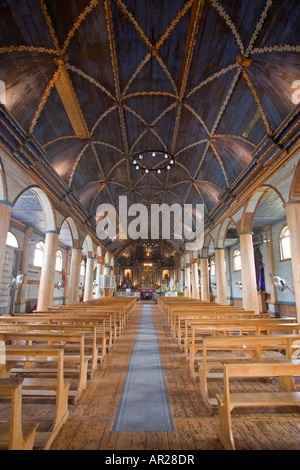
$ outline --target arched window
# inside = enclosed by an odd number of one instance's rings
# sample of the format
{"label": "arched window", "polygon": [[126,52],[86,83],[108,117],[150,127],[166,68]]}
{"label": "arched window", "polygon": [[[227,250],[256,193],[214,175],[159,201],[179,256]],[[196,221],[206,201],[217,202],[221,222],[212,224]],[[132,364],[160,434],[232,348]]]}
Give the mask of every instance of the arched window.
{"label": "arched window", "polygon": [[210,267],[210,272],[211,276],[215,276],[215,261],[213,260],[211,260]]}
{"label": "arched window", "polygon": [[234,250],[233,255],[233,269],[234,271],[238,271],[241,270],[241,258],[240,251],[238,250]]}
{"label": "arched window", "polygon": [[59,250],[57,250],[56,255],[56,259],[55,270],[59,272],[63,272],[62,271],[63,255],[61,251]]}
{"label": "arched window", "polygon": [[44,242],[41,241],[36,244],[34,256],[34,265],[38,267],[42,267],[43,260],[44,250],[45,247]]}
{"label": "arched window", "polygon": [[1,80],[0,81],[0,102],[4,104],[5,106],[6,104],[6,89],[5,82]]}
{"label": "arched window", "polygon": [[80,268],[80,276],[84,276],[83,277],[85,276],[85,262],[86,261],[82,260]]}
{"label": "arched window", "polygon": [[6,245],[9,246],[16,248],[19,248],[18,242],[15,236],[10,232],[8,232],[6,241]]}
{"label": "arched window", "polygon": [[291,258],[290,241],[289,229],[286,225],[281,231],[279,237],[280,253],[280,257],[281,261],[283,261]]}

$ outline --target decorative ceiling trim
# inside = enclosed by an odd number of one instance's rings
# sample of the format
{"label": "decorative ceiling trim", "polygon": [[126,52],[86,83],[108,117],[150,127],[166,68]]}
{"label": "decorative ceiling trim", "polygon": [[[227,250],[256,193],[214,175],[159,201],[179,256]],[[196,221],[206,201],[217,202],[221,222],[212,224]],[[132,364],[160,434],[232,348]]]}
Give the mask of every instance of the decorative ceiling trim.
{"label": "decorative ceiling trim", "polygon": [[21,45],[17,46],[8,46],[0,47],[0,54],[6,53],[21,52],[36,52],[44,54],[52,55],[57,56],[57,52],[55,49],[51,49],[43,47],[30,46],[24,45]]}
{"label": "decorative ceiling trim", "polygon": [[60,48],[58,40],[56,36],[54,28],[52,24],[52,22],[48,13],[48,11],[45,3],[44,0],[39,0],[40,7],[41,9],[48,28],[54,46],[59,56],[60,52]]}
{"label": "decorative ceiling trim", "polygon": [[88,147],[89,147],[90,143],[91,142],[87,142],[81,150],[77,156],[73,166],[72,167],[68,182],[68,186],[70,187],[72,182],[75,170],[81,158],[81,157]]}
{"label": "decorative ceiling trim", "polygon": [[49,82],[46,87],[43,94],[35,113],[29,128],[29,133],[32,134],[37,121],[43,108],[45,104],[46,103],[51,91],[55,85],[63,71],[63,66],[64,65],[60,64]]}
{"label": "decorative ceiling trim", "polygon": [[221,157],[218,153],[212,141],[210,139],[209,144],[216,158],[220,165],[224,176],[226,181],[227,186],[229,186],[229,182],[225,168]]}
{"label": "decorative ceiling trim", "polygon": [[259,34],[268,15],[269,10],[273,4],[273,0],[267,0],[265,6],[265,7],[257,24],[254,32],[249,42],[249,44],[245,52],[245,56],[248,57],[249,54],[253,53],[252,49],[255,42]]}
{"label": "decorative ceiling trim", "polygon": [[66,64],[67,69],[79,75],[94,85],[107,95],[109,97],[113,100],[115,101],[115,99],[111,93],[100,83],[89,75],[84,72],[78,68],[74,66],[69,63]]}
{"label": "decorative ceiling trim", "polygon": [[211,82],[225,74],[239,67],[239,63],[235,62],[213,74],[204,80],[190,91],[186,96],[186,100],[187,99],[193,94],[201,88]]}
{"label": "decorative ceiling trim", "polygon": [[264,122],[268,135],[272,135],[272,130],[269,122],[263,108],[253,83],[249,75],[246,71],[244,67],[242,67],[242,73],[254,97],[256,103],[260,112],[262,118]]}
{"label": "decorative ceiling trim", "polygon": [[80,26],[86,18],[100,2],[100,0],[91,0],[89,4],[85,7],[76,20],[73,25],[71,29],[67,35],[63,45],[62,52],[63,55],[66,51],[73,37]]}

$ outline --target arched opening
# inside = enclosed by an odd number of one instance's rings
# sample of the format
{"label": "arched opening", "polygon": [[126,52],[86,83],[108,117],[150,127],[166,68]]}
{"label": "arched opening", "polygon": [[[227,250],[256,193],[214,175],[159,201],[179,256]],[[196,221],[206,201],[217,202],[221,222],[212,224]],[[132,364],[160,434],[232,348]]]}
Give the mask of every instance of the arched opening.
{"label": "arched opening", "polygon": [[6,241],[6,245],[15,248],[19,248],[19,244],[17,239],[15,235],[9,231],[7,235]]}
{"label": "arched opening", "polygon": [[260,312],[266,312],[285,313],[291,311],[290,307],[295,305],[295,297],[293,293],[288,290],[281,292],[275,286],[273,280],[274,276],[278,276],[286,280],[289,285],[293,285],[293,279],[291,261],[288,251],[289,247],[288,234],[286,230],[282,231],[287,225],[286,212],[283,206],[284,201],[282,196],[276,188],[266,185],[258,189],[248,202],[243,215],[241,231],[251,231],[253,234],[253,245],[258,296],[260,305]]}
{"label": "arched opening", "polygon": [[20,243],[19,248],[22,253],[17,274],[27,273],[26,282],[21,288],[16,300],[15,309],[16,312],[21,311],[31,312],[37,305],[39,294],[39,283],[41,278],[45,246],[46,232],[56,232],[56,217],[50,200],[44,191],[37,187],[31,187],[26,189],[18,195],[14,202],[11,213],[11,224],[14,228],[14,233],[19,234]]}

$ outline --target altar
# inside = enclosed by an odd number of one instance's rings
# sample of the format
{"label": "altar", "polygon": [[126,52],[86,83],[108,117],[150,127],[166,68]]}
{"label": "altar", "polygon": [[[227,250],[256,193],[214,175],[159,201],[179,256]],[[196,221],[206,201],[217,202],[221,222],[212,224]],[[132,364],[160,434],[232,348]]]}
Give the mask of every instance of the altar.
{"label": "altar", "polygon": [[156,298],[156,291],[141,291],[140,294],[140,300],[155,300]]}

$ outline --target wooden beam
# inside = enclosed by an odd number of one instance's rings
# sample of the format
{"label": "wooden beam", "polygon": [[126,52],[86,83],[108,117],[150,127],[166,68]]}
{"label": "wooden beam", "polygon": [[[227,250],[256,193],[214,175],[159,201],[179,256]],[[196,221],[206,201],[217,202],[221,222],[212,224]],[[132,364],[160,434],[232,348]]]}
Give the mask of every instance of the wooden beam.
{"label": "wooden beam", "polygon": [[191,14],[189,29],[187,36],[184,54],[181,69],[178,85],[178,93],[181,100],[184,95],[186,86],[186,82],[188,75],[192,58],[194,46],[198,30],[203,4],[203,0],[196,0],[194,3]]}
{"label": "wooden beam", "polygon": [[67,114],[74,131],[77,136],[87,139],[90,137],[88,129],[86,124],[79,104],[74,90],[68,73],[64,65],[55,85]]}

